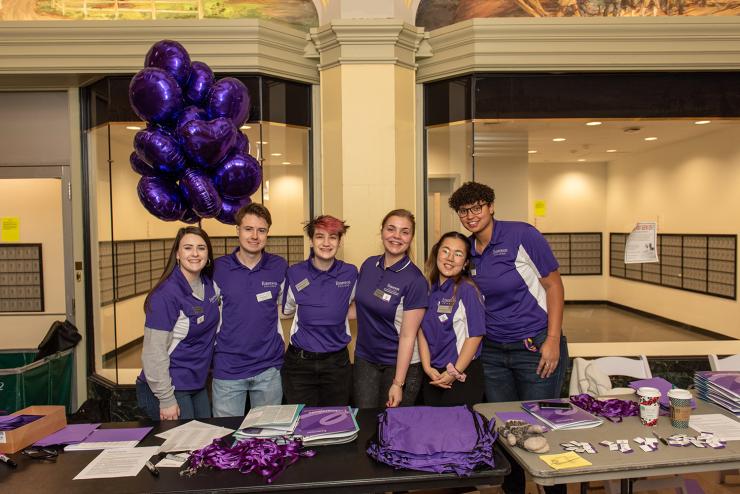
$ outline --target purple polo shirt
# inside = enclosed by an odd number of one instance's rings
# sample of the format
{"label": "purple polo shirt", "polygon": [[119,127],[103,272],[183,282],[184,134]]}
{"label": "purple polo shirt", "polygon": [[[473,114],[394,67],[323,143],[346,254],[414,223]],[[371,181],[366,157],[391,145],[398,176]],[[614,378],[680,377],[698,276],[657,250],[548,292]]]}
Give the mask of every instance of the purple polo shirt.
{"label": "purple polo shirt", "polygon": [[[176,268],[164,282],[153,292],[145,309],[145,326],[150,329],[173,332],[173,340],[169,350],[170,365],[169,370],[172,383],[177,391],[199,390],[204,389],[214,351],[214,344],[220,319],[218,287],[208,277],[202,277],[205,298],[201,299],[193,293],[191,287],[179,268]],[[143,370],[139,379],[146,382]]]}
{"label": "purple polo shirt", "polygon": [[487,338],[498,343],[510,343],[534,336],[547,328],[546,291],[539,281],[560,267],[548,243],[536,228],[524,222],[506,221],[495,220],[492,239],[480,255],[475,249],[475,236],[470,236],[472,259],[471,275],[485,298]]}
{"label": "purple polo shirt", "polygon": [[[455,292],[455,284],[453,279],[447,279],[442,285],[436,284],[432,287],[429,299],[429,307],[422,321],[422,330],[431,354],[431,365],[436,368],[445,368],[449,362],[455,365],[466,339],[470,337],[484,336],[486,332],[485,310],[482,299],[476,288],[466,281],[462,281]],[[480,355],[481,347],[479,346],[475,354],[475,359]]]}
{"label": "purple polo shirt", "polygon": [[282,306],[285,314],[295,313],[291,330],[290,342],[295,346],[306,351],[322,353],[340,351],[350,343],[351,336],[347,315],[349,306],[353,299],[358,274],[357,267],[336,259],[328,271],[322,271],[316,268],[310,259],[293,265],[288,268]]}
{"label": "purple polo shirt", "polygon": [[252,270],[240,263],[236,255],[240,248],[236,248],[232,254],[220,257],[214,263],[214,278],[221,290],[223,300],[222,317],[222,326],[217,336],[213,371],[214,379],[235,380],[253,377],[270,368],[282,366],[285,347],[277,307],[279,303],[288,263],[282,257],[263,252],[260,261]]}
{"label": "purple polo shirt", "polygon": [[[395,366],[397,355],[403,311],[428,307],[428,284],[422,273],[407,256],[386,269],[384,265],[384,255],[369,257],[361,267],[358,279],[355,299],[357,316],[358,332],[355,354],[365,360],[374,363]],[[419,362],[418,351],[415,347],[412,363]]]}

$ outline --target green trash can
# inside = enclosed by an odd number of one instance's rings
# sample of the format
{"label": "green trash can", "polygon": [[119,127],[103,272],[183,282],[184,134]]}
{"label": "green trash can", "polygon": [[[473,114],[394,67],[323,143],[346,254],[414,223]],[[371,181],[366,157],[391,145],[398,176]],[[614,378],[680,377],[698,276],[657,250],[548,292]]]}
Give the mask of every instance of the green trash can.
{"label": "green trash can", "polygon": [[70,402],[72,382],[73,358],[73,348],[49,356],[37,362],[33,361],[36,354],[35,350],[24,351],[20,350],[0,351],[0,414],[11,413],[32,405],[63,405],[70,414]]}

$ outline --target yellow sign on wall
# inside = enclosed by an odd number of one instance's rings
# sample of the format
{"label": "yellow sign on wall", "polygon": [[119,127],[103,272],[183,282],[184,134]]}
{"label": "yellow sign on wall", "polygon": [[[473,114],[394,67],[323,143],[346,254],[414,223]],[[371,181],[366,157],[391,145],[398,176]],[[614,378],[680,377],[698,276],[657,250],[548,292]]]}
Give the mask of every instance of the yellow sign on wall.
{"label": "yellow sign on wall", "polygon": [[546,216],[546,202],[543,200],[538,200],[534,201],[534,213],[535,217],[542,217]]}
{"label": "yellow sign on wall", "polygon": [[1,228],[0,241],[5,242],[18,242],[20,239],[20,219],[17,217],[0,217]]}

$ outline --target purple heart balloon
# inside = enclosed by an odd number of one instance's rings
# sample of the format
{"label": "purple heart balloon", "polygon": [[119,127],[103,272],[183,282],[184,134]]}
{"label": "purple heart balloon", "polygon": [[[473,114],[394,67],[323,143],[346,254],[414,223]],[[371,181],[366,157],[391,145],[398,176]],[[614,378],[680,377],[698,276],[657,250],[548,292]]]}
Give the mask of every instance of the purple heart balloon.
{"label": "purple heart balloon", "polygon": [[218,118],[208,121],[192,120],[184,124],[178,131],[185,152],[192,161],[202,166],[214,166],[224,159],[233,147],[238,131],[231,121],[225,118]]}
{"label": "purple heart balloon", "polygon": [[175,183],[160,177],[152,176],[142,176],[136,188],[139,199],[142,204],[151,214],[160,219],[166,221],[175,221],[182,218],[186,210],[186,206],[180,193]]}
{"label": "purple heart balloon", "polygon": [[183,109],[177,116],[176,129],[180,129],[184,124],[193,120],[199,120],[203,121],[208,120],[207,112],[205,110],[193,105],[191,105]]}
{"label": "purple heart balloon", "polygon": [[176,80],[167,72],[159,68],[149,67],[138,72],[132,79],[129,86],[129,101],[135,113],[143,120],[165,124],[182,108],[183,103],[182,92]]}
{"label": "purple heart balloon", "polygon": [[135,151],[131,153],[129,160],[132,170],[138,174],[144,176],[153,176],[157,175],[157,171],[138,156]]}
{"label": "purple heart balloon", "polygon": [[213,183],[224,199],[235,199],[249,196],[255,192],[260,186],[262,179],[262,169],[258,161],[250,155],[238,153],[231,156],[219,165],[213,175]]}
{"label": "purple heart balloon", "polygon": [[191,63],[189,55],[187,51],[179,42],[170,40],[161,40],[153,45],[146,54],[144,67],[156,67],[164,70],[174,77],[181,87],[187,82],[191,71]]}
{"label": "purple heart balloon", "polygon": [[191,69],[190,76],[185,87],[184,95],[187,102],[198,105],[202,103],[215,80],[214,73],[206,63],[197,61],[191,62]]}
{"label": "purple heart balloon", "polygon": [[182,175],[186,164],[186,160],[176,139],[166,132],[159,129],[152,130],[148,129],[137,132],[135,136],[134,141],[134,146],[137,156],[159,172],[167,174],[177,178]]}
{"label": "purple heart balloon", "polygon": [[216,217],[216,219],[222,223],[232,225],[236,225],[235,216],[240,208],[252,202],[249,197],[238,199],[228,199],[224,198],[222,202],[222,209]]}
{"label": "purple heart balloon", "polygon": [[188,168],[180,181],[180,187],[186,191],[186,195],[191,207],[196,214],[203,218],[215,217],[221,209],[222,205],[222,200],[215,188],[210,178],[201,169],[195,168]]}
{"label": "purple heart balloon", "polygon": [[227,77],[219,80],[210,87],[205,100],[205,107],[211,119],[212,118],[224,117],[230,119],[238,129],[249,118],[250,102],[250,98],[249,93],[245,85],[237,79],[232,77]]}

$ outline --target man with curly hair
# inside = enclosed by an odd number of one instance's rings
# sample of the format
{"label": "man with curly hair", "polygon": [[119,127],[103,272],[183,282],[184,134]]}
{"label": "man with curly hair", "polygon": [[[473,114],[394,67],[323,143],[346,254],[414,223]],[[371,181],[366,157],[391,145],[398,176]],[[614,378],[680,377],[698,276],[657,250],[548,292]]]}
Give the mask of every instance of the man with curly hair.
{"label": "man with curly hair", "polygon": [[[564,289],[558,270],[559,266],[546,240],[533,226],[523,222],[494,219],[494,190],[487,185],[475,182],[467,182],[454,192],[449,199],[449,206],[456,211],[463,226],[470,232],[472,260],[471,275],[485,298],[486,316],[486,330],[481,357],[484,373],[486,399],[490,402],[537,400],[559,397],[568,361],[567,344],[562,332]],[[512,461],[512,475],[508,476],[503,485],[506,494],[524,492],[524,478],[522,469],[516,472]],[[547,492],[559,491],[562,486],[556,486]]]}

